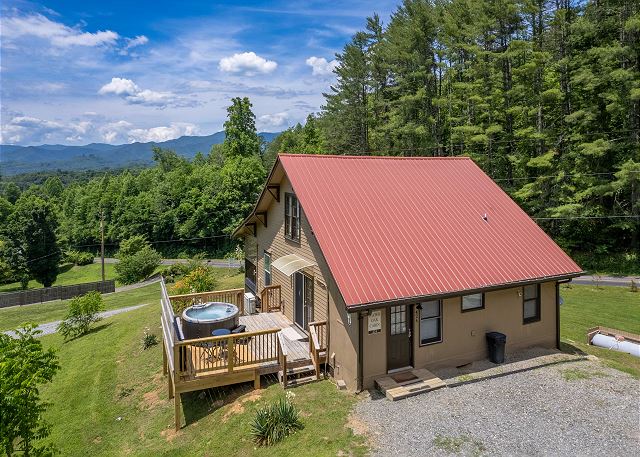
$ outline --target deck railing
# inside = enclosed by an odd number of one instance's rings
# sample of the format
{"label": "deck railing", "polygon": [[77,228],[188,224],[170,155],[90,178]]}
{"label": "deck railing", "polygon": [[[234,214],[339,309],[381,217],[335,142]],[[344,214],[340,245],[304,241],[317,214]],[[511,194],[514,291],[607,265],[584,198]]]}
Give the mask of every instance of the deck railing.
{"label": "deck railing", "polygon": [[175,357],[181,360],[176,373],[181,380],[192,380],[202,376],[215,376],[221,374],[229,373],[246,368],[258,368],[260,364],[278,361],[278,344],[277,335],[280,329],[273,329],[215,337],[211,337],[181,341],[175,344]]}
{"label": "deck railing", "polygon": [[278,360],[280,368],[282,372],[281,383],[286,389],[287,383],[287,361],[288,353],[286,345],[283,340],[284,337],[280,331],[277,335],[278,341]]}
{"label": "deck railing", "polygon": [[231,303],[238,307],[241,315],[244,315],[244,289],[228,289],[230,290],[213,291],[198,293],[193,293],[169,296],[169,299],[172,305],[177,305],[177,308],[184,308],[196,304],[200,304],[208,302],[220,302]]}
{"label": "deck railing", "polygon": [[281,311],[281,285],[272,285],[270,286],[266,286],[261,292],[261,311],[268,312]]}
{"label": "deck railing", "polygon": [[[309,352],[317,375],[320,376],[320,364],[326,362],[327,338],[327,332],[326,334],[327,325],[327,321],[317,321],[308,323],[309,343]],[[320,355],[324,352],[324,356]]]}

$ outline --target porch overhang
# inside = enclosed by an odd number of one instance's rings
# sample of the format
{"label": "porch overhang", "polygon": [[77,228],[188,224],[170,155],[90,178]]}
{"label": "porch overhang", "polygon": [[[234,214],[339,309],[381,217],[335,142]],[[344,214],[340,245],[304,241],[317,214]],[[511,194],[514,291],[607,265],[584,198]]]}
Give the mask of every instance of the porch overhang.
{"label": "porch overhang", "polygon": [[272,262],[272,266],[288,276],[290,276],[294,273],[300,270],[311,266],[315,266],[316,263],[295,254],[290,254],[281,257]]}

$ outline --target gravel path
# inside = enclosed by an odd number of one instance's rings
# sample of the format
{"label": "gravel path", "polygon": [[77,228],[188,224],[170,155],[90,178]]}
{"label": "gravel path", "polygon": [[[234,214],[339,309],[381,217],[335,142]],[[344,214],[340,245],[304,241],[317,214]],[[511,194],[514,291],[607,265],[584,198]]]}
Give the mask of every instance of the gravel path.
{"label": "gravel path", "polygon": [[136,283],[118,287],[115,288],[115,293],[128,291],[140,288],[152,284],[159,282],[161,279],[161,275],[157,274],[141,282]]}
{"label": "gravel path", "polygon": [[442,389],[395,402],[388,401],[376,391],[363,401],[358,403],[352,420],[364,427],[374,446],[373,455],[421,456],[468,455],[518,455],[589,456],[594,455],[640,456],[640,405],[638,397],[639,382],[627,374],[605,367],[597,361],[582,360],[544,367],[449,388]]}
{"label": "gravel path", "polygon": [[[101,318],[106,318],[115,315],[138,309],[142,307],[147,306],[147,304],[142,304],[133,306],[116,309],[103,312],[99,313]],[[38,325],[37,329],[43,332],[37,336],[38,337],[55,333],[57,332],[57,328],[61,321],[56,321],[52,322]],[[12,331],[5,331],[4,333],[13,337],[16,334]]]}

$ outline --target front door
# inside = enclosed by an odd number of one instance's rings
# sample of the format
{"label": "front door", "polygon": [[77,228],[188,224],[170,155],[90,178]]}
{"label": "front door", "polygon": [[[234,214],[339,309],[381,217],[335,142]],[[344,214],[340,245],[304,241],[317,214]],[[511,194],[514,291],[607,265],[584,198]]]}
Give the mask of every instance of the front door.
{"label": "front door", "polygon": [[388,339],[387,370],[392,370],[411,366],[412,362],[412,325],[413,321],[411,316],[412,310],[412,306],[403,305],[388,307],[387,317],[388,327]]}
{"label": "front door", "polygon": [[313,311],[313,279],[297,271],[294,275],[294,320],[297,325],[306,330]]}

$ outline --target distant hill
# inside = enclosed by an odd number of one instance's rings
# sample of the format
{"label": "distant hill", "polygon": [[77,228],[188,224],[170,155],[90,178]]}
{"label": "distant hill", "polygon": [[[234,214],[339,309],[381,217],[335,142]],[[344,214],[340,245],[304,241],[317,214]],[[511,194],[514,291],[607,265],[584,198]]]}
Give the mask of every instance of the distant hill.
{"label": "distant hill", "polygon": [[[193,158],[197,152],[208,153],[213,145],[224,142],[224,132],[218,132],[208,136],[183,136],[179,138],[162,142],[134,143],[118,145],[113,145],[101,143],[93,143],[83,146],[46,145],[28,146],[0,145],[0,171],[4,176],[41,171],[64,170],[89,170],[111,168],[119,168],[133,166],[145,166],[152,163],[152,146],[158,146],[173,150],[184,157]],[[267,142],[271,142],[279,133],[264,132],[259,134]]]}

